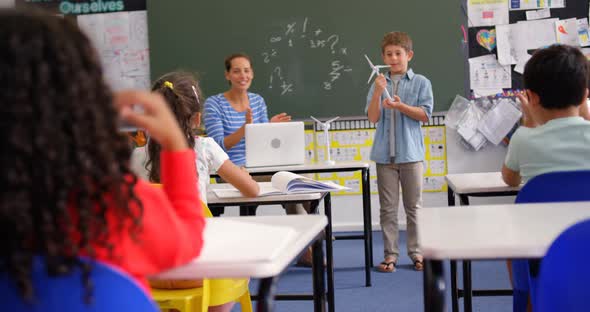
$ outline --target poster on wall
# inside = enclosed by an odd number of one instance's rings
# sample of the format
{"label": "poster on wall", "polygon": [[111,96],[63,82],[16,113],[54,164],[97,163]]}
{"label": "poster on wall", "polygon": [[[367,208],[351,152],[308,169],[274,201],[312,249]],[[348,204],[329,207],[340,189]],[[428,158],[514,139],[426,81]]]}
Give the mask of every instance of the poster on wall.
{"label": "poster on wall", "polygon": [[114,90],[129,89],[127,88],[149,89],[150,83],[150,74],[146,0],[96,0],[74,1],[40,0],[15,0],[15,8],[40,8],[60,16],[73,19],[87,35],[93,43],[100,56],[104,71],[105,79]]}

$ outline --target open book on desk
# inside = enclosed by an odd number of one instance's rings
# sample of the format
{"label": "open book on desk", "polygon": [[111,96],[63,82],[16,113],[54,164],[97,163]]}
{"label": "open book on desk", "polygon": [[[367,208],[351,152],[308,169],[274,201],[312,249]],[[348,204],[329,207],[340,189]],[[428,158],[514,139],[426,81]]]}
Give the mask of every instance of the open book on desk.
{"label": "open book on desk", "polygon": [[[348,188],[329,181],[317,181],[300,175],[285,171],[281,171],[274,174],[271,179],[271,182],[264,182],[258,183],[260,187],[259,197],[266,196],[305,193],[312,193],[334,191],[338,191],[351,190]],[[213,191],[218,198],[233,198],[244,197],[236,188],[230,187],[232,188],[217,189],[213,189]]]}

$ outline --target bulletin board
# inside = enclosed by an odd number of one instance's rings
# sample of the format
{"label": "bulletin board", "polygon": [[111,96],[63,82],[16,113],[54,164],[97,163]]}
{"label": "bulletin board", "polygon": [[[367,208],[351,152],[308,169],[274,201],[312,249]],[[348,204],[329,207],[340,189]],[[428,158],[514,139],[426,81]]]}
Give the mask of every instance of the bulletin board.
{"label": "bulletin board", "polygon": [[104,76],[106,81],[112,89],[119,90],[132,88],[150,90],[150,51],[148,43],[148,26],[146,4],[146,0],[117,0],[101,2],[97,1],[82,1],[48,0],[39,1],[23,0],[15,0],[14,4],[17,9],[29,9],[33,8],[42,9],[48,12],[74,21],[90,39],[101,60]]}
{"label": "bulletin board", "polygon": [[563,43],[582,47],[586,55],[590,56],[590,41],[588,37],[588,27],[589,1],[583,0],[464,0],[462,4],[464,13],[467,18],[467,25],[463,26],[464,38],[463,42],[468,70],[466,80],[466,90],[471,90],[471,97],[494,95],[513,96],[512,90],[519,90],[523,88],[523,80],[522,73],[524,69],[524,65],[534,50],[555,43]]}

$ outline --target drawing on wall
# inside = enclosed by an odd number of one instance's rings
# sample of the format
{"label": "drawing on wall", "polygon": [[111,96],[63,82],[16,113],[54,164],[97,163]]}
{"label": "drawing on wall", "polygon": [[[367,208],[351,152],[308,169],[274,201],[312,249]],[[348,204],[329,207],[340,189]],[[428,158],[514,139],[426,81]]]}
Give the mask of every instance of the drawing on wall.
{"label": "drawing on wall", "polygon": [[483,47],[487,50],[491,52],[492,51],[496,48],[496,33],[495,29],[487,30],[489,29],[483,29],[478,31],[476,35],[476,39],[478,44]]}

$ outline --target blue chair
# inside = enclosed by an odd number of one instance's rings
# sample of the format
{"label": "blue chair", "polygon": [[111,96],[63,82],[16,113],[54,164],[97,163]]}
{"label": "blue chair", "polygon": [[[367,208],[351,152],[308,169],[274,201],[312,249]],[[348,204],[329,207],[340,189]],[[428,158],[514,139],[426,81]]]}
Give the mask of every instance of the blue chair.
{"label": "blue chair", "polygon": [[[528,181],[519,192],[515,202],[516,204],[525,203],[570,202],[575,201],[590,201],[590,170],[577,171],[557,172],[543,174],[535,177]],[[535,303],[537,293],[536,289],[539,266],[539,260],[512,260],[513,286],[514,291],[513,298],[513,311],[526,311],[529,293],[531,297],[531,302]]]}
{"label": "blue chair", "polygon": [[542,262],[538,279],[537,298],[534,305],[537,312],[562,311],[575,312],[588,311],[588,304],[590,273],[588,262],[590,258],[590,249],[586,247],[590,241],[590,220],[586,220],[572,226],[559,235],[549,248]]}
{"label": "blue chair", "polygon": [[160,312],[155,304],[134,280],[118,270],[96,262],[92,262],[92,269],[90,275],[90,279],[93,287],[91,300],[88,305],[85,300],[87,292],[83,284],[82,271],[77,268],[70,274],[64,276],[54,277],[48,276],[44,262],[41,257],[37,257],[34,262],[32,276],[32,281],[34,289],[34,299],[30,302],[23,299],[14,282],[5,271],[0,273],[0,296],[2,311],[21,312],[59,312],[63,311],[82,312],[132,311],[151,312]]}

